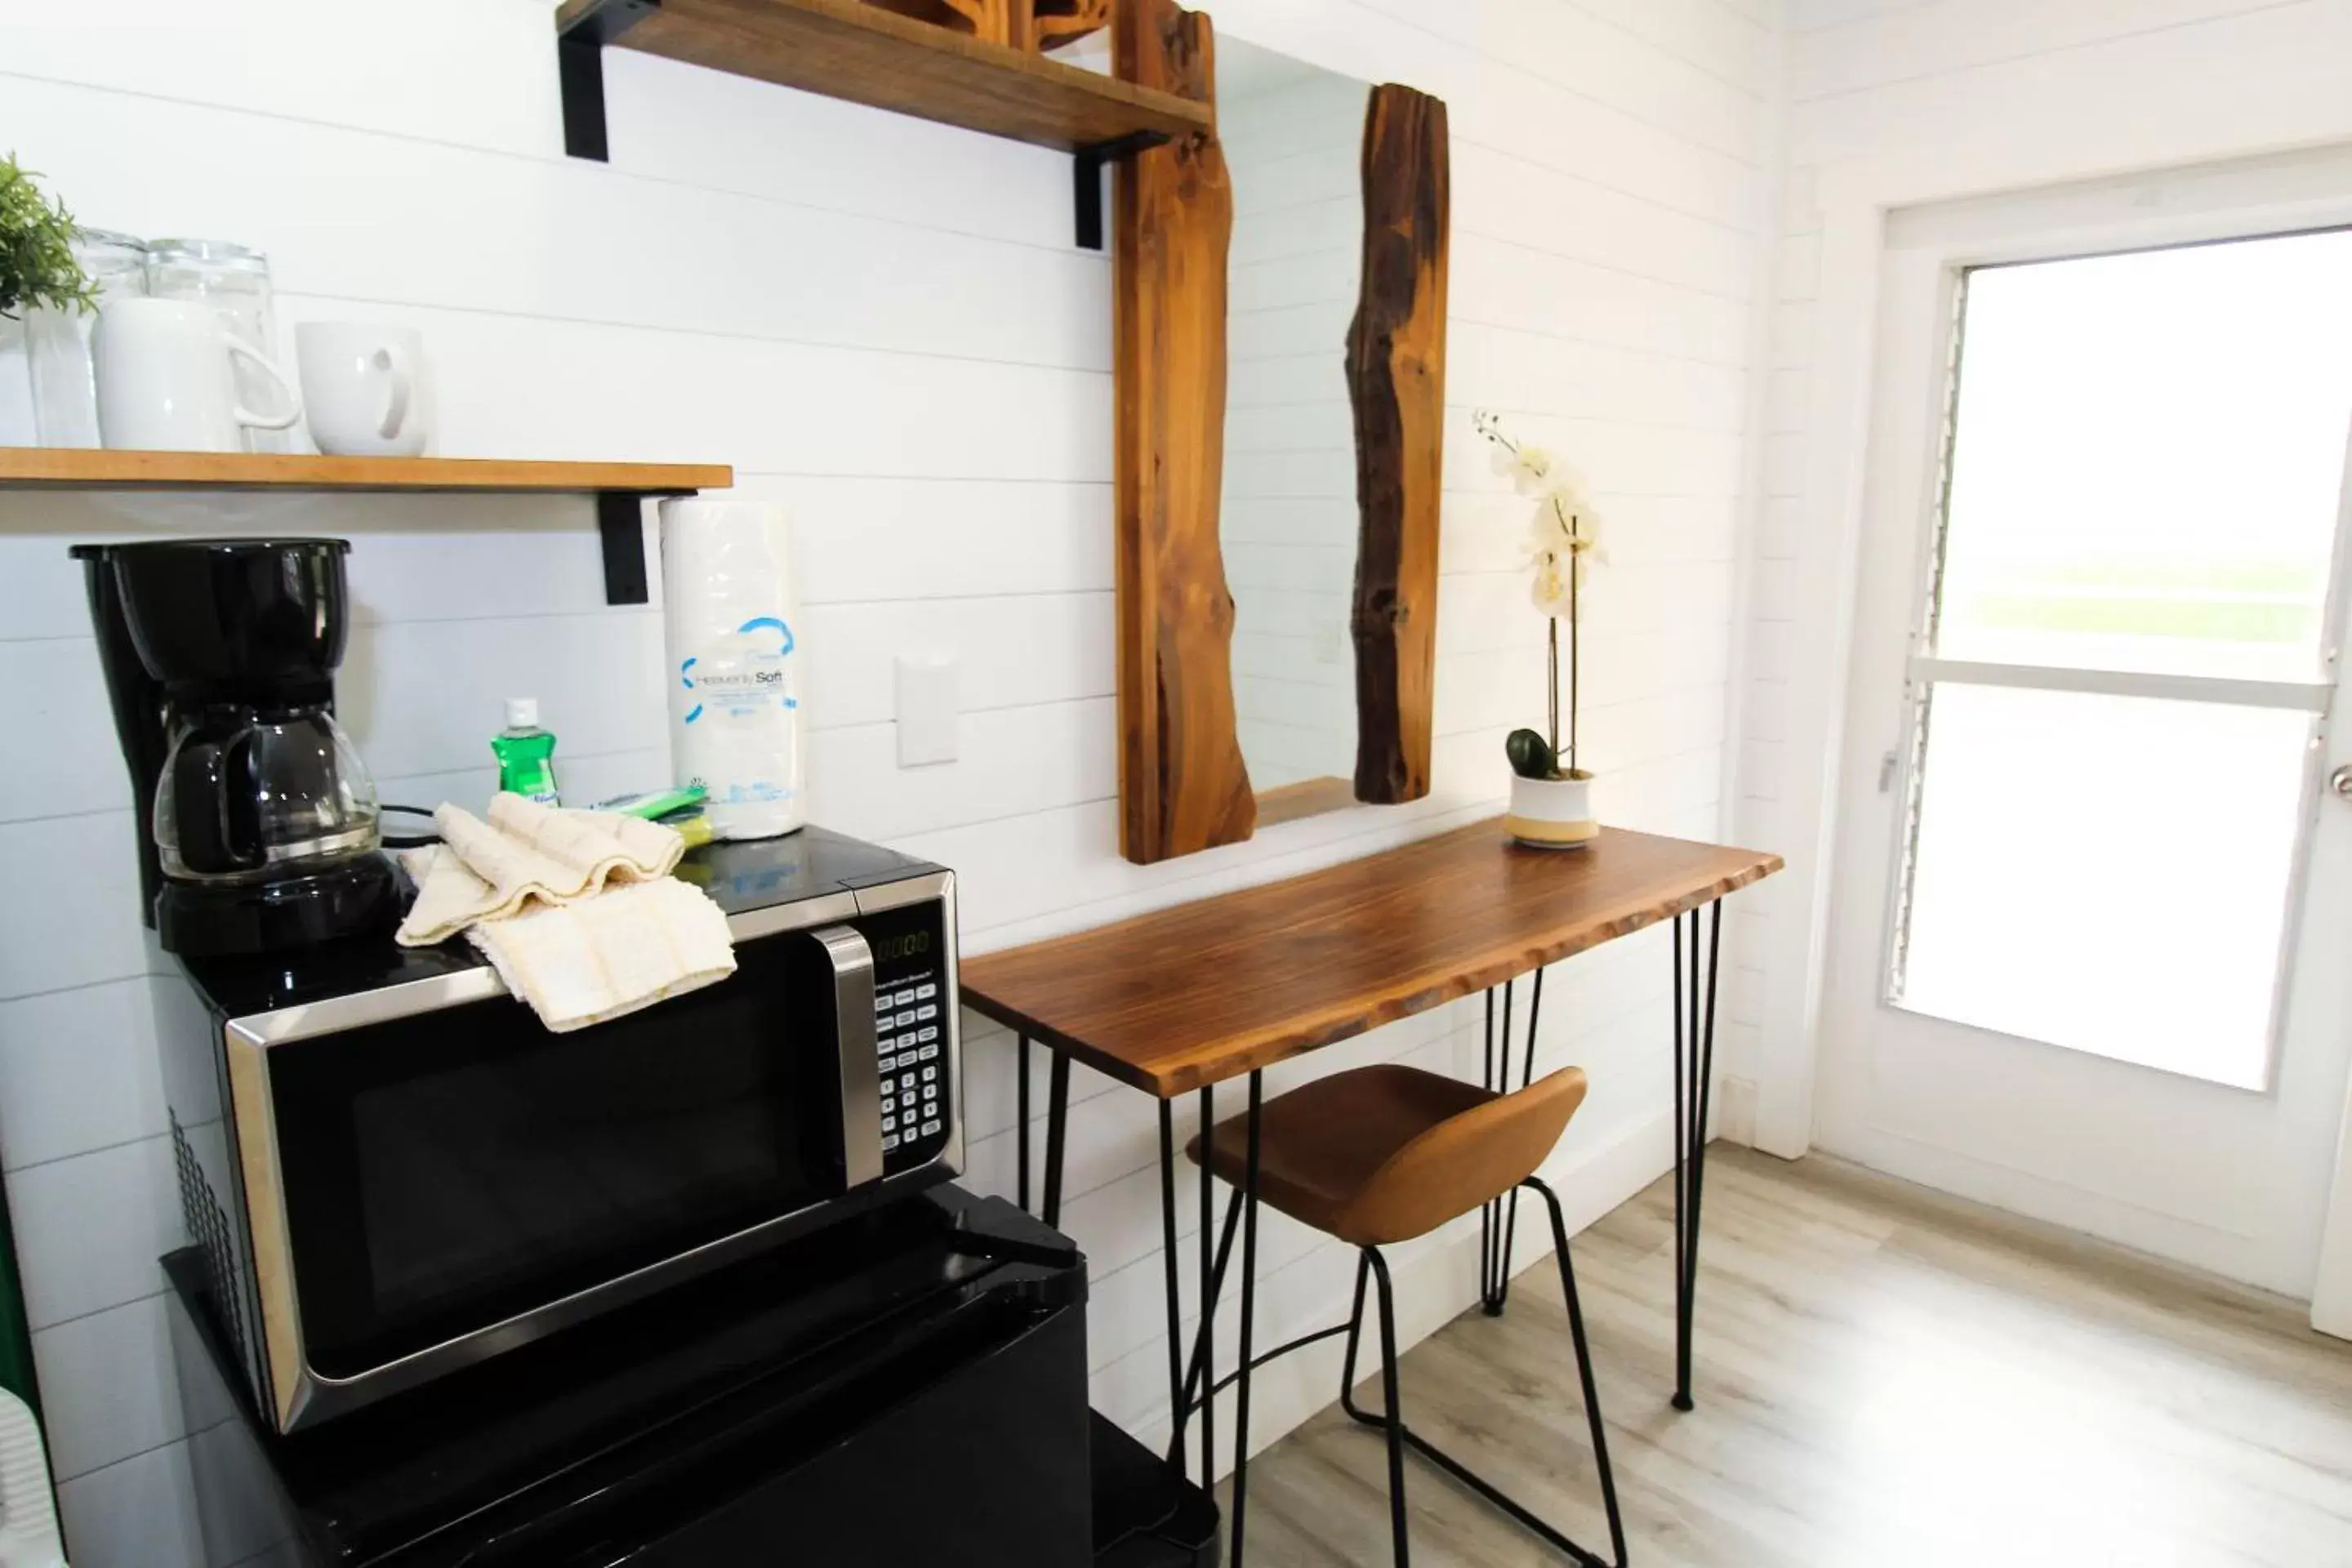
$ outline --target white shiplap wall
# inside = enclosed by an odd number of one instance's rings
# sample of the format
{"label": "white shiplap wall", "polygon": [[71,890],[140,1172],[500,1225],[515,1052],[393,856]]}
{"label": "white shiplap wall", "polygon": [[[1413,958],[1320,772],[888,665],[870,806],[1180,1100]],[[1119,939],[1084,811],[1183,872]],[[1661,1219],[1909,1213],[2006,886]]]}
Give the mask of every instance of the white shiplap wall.
{"label": "white shiplap wall", "polygon": [[[1969,195],[2274,150],[2343,134],[2341,105],[2352,100],[2352,0],[1792,0],[1788,11],[1786,174],[1765,365],[1759,508],[1746,541],[1752,551],[1738,678],[1736,838],[1790,851],[1791,875],[1768,881],[1737,905],[1728,934],[1727,1097],[1745,1105],[1756,1098],[1747,1080],[1761,1061],[1785,1079],[1807,1055],[1805,988],[1820,973],[1804,929],[1819,921],[1815,879],[1825,712],[1843,710],[1844,690],[1822,690],[1822,622],[1803,595],[1841,572],[1841,546],[1832,535],[1843,478],[1808,473],[1809,456],[1838,448],[1841,430],[1862,428],[1850,409],[1822,416],[1815,355],[1821,321],[1847,319],[1853,300],[1821,297],[1822,223],[1815,194],[1856,170],[1897,169],[1934,197]],[[1785,1154],[1801,1147],[1805,1085],[1789,1080],[1765,1089],[1758,1141]]]}
{"label": "white shiplap wall", "polygon": [[[445,454],[731,461],[745,489],[791,505],[806,621],[815,816],[957,868],[969,948],[996,946],[1358,854],[1490,811],[1502,789],[1501,733],[1540,709],[1540,631],[1514,568],[1522,513],[1488,476],[1465,411],[1490,405],[1576,460],[1607,510],[1614,563],[1591,604],[1586,725],[1611,821],[1702,837],[1722,828],[1734,592],[1757,293],[1771,231],[1776,0],[1222,0],[1221,27],[1348,75],[1418,85],[1450,100],[1456,205],[1435,793],[1413,808],[1348,811],[1268,831],[1253,843],[1143,869],[1115,854],[1108,265],[1071,247],[1067,161],[1050,153],[623,53],[607,60],[614,163],[601,168],[562,159],[546,9],[531,0],[415,0],[395,26],[359,0],[0,1],[0,136],[92,222],[141,233],[234,237],[272,255],[282,319],[391,318],[421,325],[439,372]],[[176,1568],[200,1560],[152,1258],[178,1241],[147,976],[163,970],[134,912],[128,798],[66,543],[86,538],[267,529],[351,536],[361,623],[341,687],[347,716],[389,799],[479,798],[501,697],[538,695],[576,796],[657,783],[665,770],[657,613],[603,605],[593,516],[582,501],[221,500],[16,496],[0,499],[0,1140],[67,1519],[79,1568]],[[1542,1058],[1588,1066],[1595,1089],[1557,1162],[1580,1217],[1611,1207],[1667,1163],[1666,959],[1656,933],[1569,964],[1549,987]],[[1165,1423],[1151,1107],[1080,1072],[1066,1221],[1093,1258],[1096,1401],[1141,1431]],[[950,767],[895,768],[889,671],[895,653],[951,648],[964,662],[961,759]],[[1264,1332],[1278,1338],[1344,1308],[1346,1259],[1277,1221],[1265,1236]],[[969,1020],[973,1183],[1010,1184],[1009,1047]],[[1458,1234],[1400,1259],[1408,1332],[1424,1331],[1471,1300],[1472,1263]],[[1475,1021],[1466,1005],[1410,1020],[1299,1070],[1399,1056],[1459,1068]],[[1260,1384],[1261,1441],[1328,1399],[1336,1365],[1307,1359]]]}

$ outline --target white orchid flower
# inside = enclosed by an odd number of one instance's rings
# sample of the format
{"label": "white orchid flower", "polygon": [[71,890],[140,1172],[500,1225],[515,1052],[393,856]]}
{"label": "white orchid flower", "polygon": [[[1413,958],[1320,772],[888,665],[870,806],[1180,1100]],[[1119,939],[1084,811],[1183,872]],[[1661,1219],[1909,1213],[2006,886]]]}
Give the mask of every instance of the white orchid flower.
{"label": "white orchid flower", "polygon": [[1560,616],[1568,614],[1566,564],[1574,563],[1575,586],[1580,591],[1589,584],[1593,568],[1607,563],[1607,554],[1601,545],[1599,521],[1587,510],[1577,510],[1568,497],[1549,497],[1534,511],[1527,547],[1528,562],[1536,573],[1534,597],[1538,608]]}
{"label": "white orchid flower", "polygon": [[1609,557],[1601,542],[1601,521],[1589,509],[1571,512],[1571,547],[1580,563],[1595,566],[1609,564]]}
{"label": "white orchid flower", "polygon": [[1495,448],[1490,458],[1496,476],[1511,479],[1518,495],[1536,500],[1526,545],[1527,559],[1532,570],[1531,598],[1538,611],[1557,618],[1573,618],[1573,592],[1583,589],[1594,567],[1608,560],[1600,545],[1598,519],[1581,493],[1576,476],[1548,448],[1510,440],[1493,414],[1480,410],[1474,414],[1474,426]]}
{"label": "white orchid flower", "polygon": [[1535,508],[1531,515],[1527,546],[1530,558],[1554,553],[1565,556],[1572,549],[1574,539],[1570,531],[1570,515],[1549,499]]}
{"label": "white orchid flower", "polygon": [[1532,498],[1550,494],[1563,478],[1554,457],[1548,449],[1529,444],[1521,444],[1514,454],[1511,466],[1504,471],[1513,479],[1515,489],[1520,496]]}
{"label": "white orchid flower", "polygon": [[1531,602],[1538,612],[1556,619],[1568,616],[1570,609],[1568,574],[1562,569],[1560,557],[1546,553],[1536,561],[1531,580]]}

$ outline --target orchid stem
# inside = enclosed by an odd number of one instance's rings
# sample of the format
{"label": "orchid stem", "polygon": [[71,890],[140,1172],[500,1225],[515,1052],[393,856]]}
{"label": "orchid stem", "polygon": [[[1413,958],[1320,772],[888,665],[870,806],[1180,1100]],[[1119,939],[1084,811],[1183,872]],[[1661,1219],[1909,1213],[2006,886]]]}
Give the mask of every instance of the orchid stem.
{"label": "orchid stem", "polygon": [[1548,684],[1549,704],[1548,741],[1553,753],[1554,765],[1557,769],[1559,741],[1559,623],[1556,617],[1547,616],[1549,668],[1549,679]]}
{"label": "orchid stem", "polygon": [[[1573,777],[1577,770],[1577,723],[1579,702],[1578,682],[1580,672],[1580,650],[1578,583],[1580,563],[1572,545],[1569,568],[1570,583],[1570,651],[1569,714],[1569,774]],[[1555,665],[1557,658],[1557,621],[1554,626]],[[1557,672],[1555,668],[1554,689],[1557,692]]]}

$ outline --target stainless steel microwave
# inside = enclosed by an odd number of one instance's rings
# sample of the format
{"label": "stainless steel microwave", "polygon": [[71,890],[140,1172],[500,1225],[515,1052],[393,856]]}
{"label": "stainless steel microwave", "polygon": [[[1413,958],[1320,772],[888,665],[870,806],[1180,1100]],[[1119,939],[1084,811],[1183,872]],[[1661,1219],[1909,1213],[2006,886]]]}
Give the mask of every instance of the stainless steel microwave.
{"label": "stainless steel microwave", "polygon": [[680,866],[728,911],[740,968],[724,982],[585,1030],[550,1035],[463,942],[415,952],[365,939],[257,958],[187,960],[182,1004],[165,1008],[166,1074],[184,1206],[211,1277],[215,1308],[264,1419],[289,1432],[472,1364],[799,1234],[960,1173],[962,1162],[954,880],[950,871],[813,827],[780,840],[709,846]]}

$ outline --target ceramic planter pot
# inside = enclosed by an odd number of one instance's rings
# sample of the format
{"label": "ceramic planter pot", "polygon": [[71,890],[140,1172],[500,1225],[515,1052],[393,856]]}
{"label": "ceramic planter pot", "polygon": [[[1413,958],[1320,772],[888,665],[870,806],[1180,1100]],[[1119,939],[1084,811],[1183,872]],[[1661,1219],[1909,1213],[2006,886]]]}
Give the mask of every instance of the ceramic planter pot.
{"label": "ceramic planter pot", "polygon": [[1532,847],[1562,849],[1581,847],[1596,838],[1600,827],[1591,812],[1590,794],[1593,774],[1580,771],[1571,776],[1555,779],[1538,779],[1513,775],[1509,805],[1505,820],[1506,830],[1518,842]]}

